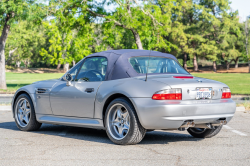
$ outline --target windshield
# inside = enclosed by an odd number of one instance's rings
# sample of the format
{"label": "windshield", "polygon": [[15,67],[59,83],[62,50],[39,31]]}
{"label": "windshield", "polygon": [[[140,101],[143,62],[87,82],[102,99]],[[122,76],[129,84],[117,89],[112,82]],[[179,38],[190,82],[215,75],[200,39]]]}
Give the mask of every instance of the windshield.
{"label": "windshield", "polygon": [[[132,66],[137,73],[142,73],[140,74],[147,73],[147,66],[148,68],[148,73],[172,73],[185,74],[189,74],[186,70],[179,65],[175,60],[163,57],[156,57],[150,56],[152,57],[146,56],[141,56],[137,57],[133,57],[129,58],[129,61]],[[149,60],[149,65],[148,63]]]}

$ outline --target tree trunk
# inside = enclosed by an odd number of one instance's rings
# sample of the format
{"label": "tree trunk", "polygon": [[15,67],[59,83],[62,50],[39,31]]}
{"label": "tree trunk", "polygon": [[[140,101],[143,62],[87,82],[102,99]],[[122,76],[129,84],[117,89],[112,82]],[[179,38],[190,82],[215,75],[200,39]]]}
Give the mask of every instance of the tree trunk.
{"label": "tree trunk", "polygon": [[187,69],[187,54],[185,52],[183,60],[183,65],[184,69],[188,70]]}
{"label": "tree trunk", "polygon": [[134,36],[135,41],[138,49],[143,50],[143,48],[140,38],[139,34],[136,32],[137,31],[133,29],[131,30]]}
{"label": "tree trunk", "polygon": [[25,61],[25,68],[28,68],[29,62],[29,60]]}
{"label": "tree trunk", "polygon": [[238,56],[235,61],[235,68],[238,68],[238,58],[239,60]]}
{"label": "tree trunk", "polygon": [[61,66],[60,60],[59,62],[58,60],[57,70],[59,70]]}
{"label": "tree trunk", "polygon": [[217,72],[217,68],[216,61],[213,61],[213,71],[216,72]]}
{"label": "tree trunk", "polygon": [[66,72],[69,70],[69,63],[67,61],[66,64],[64,64],[63,68],[65,73]]}
{"label": "tree trunk", "polygon": [[250,74],[250,61],[248,61],[249,71]]}
{"label": "tree trunk", "polygon": [[227,70],[231,69],[230,68],[230,64],[231,63],[227,62]]}
{"label": "tree trunk", "polygon": [[74,58],[72,62],[73,66],[75,66],[75,62]]}
{"label": "tree trunk", "polygon": [[198,70],[197,57],[198,56],[194,55],[193,62],[194,67],[194,71],[197,72]]}
{"label": "tree trunk", "polygon": [[19,69],[20,67],[21,62],[19,61],[17,61],[16,64]]}
{"label": "tree trunk", "polygon": [[245,32],[246,39],[244,40],[246,40],[245,44],[246,52],[248,59],[249,72],[250,74],[250,59],[248,49],[248,42],[249,38],[248,40],[249,35],[248,22],[248,17],[245,22],[245,30],[244,28]]}
{"label": "tree trunk", "polygon": [[2,32],[0,39],[0,89],[7,89],[6,81],[5,68],[5,53],[4,53],[6,41],[10,30],[10,25],[8,25],[9,17],[10,16],[7,16]]}
{"label": "tree trunk", "polygon": [[8,64],[9,66],[12,59],[12,54],[18,49],[16,48],[14,49],[9,51],[9,56],[6,62],[7,66]]}

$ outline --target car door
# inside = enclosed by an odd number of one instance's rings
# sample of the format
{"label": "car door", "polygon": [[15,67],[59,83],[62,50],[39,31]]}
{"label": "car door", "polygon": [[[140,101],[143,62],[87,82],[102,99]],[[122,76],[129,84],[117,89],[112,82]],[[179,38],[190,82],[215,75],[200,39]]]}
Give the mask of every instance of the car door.
{"label": "car door", "polygon": [[[107,65],[107,59],[104,57],[91,57],[85,59],[82,65],[78,68],[76,67],[75,69],[78,74],[75,76],[73,76],[73,80],[71,85],[67,86],[65,81],[62,81],[52,88],[50,98],[52,110],[54,115],[63,116],[80,117],[84,117],[93,118],[94,114],[94,107],[95,97],[98,89],[102,82],[105,78]],[[71,73],[76,71],[68,72]]]}

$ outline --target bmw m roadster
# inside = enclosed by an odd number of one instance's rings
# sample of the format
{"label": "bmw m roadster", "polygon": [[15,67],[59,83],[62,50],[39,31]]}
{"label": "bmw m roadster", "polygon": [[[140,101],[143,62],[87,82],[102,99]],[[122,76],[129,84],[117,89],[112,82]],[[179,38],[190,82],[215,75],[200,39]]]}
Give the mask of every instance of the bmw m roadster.
{"label": "bmw m roadster", "polygon": [[147,131],[158,130],[178,130],[182,131],[187,130],[193,137],[204,138],[212,137],[219,133],[223,125],[227,124],[233,118],[236,108],[235,102],[231,98],[230,88],[225,84],[215,81],[207,79],[195,77],[186,71],[178,62],[175,56],[168,54],[155,51],[139,50],[110,50],[90,55],[81,60],[59,79],[41,81],[22,87],[15,93],[12,103],[13,116],[17,126],[20,130],[27,131],[38,130],[42,123],[47,123],[91,128],[104,129],[111,141],[117,144],[126,145],[139,143],[143,138]]}

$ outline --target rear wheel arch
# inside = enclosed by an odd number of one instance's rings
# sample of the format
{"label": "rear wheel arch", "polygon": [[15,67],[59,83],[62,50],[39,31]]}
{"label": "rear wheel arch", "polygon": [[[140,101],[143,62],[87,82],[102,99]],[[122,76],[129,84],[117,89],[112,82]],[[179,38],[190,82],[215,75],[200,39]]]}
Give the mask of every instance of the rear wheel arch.
{"label": "rear wheel arch", "polygon": [[[133,103],[130,99],[128,99],[130,98],[125,95],[120,93],[115,93],[117,94],[111,94],[113,95],[109,96],[105,102],[102,112],[102,117],[104,122],[105,116],[105,114],[107,109],[109,105],[114,99],[119,98],[125,98],[134,108],[136,111],[136,108]],[[137,115],[138,117],[138,114]]]}

